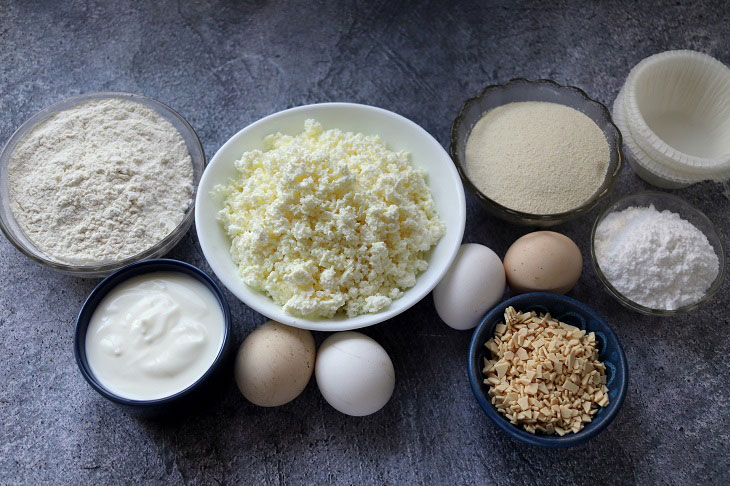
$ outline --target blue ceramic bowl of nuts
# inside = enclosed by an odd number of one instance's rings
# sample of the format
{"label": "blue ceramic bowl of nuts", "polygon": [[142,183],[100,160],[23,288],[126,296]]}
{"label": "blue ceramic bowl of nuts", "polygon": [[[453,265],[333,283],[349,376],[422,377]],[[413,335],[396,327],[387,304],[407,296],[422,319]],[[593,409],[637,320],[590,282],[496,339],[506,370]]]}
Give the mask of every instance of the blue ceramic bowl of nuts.
{"label": "blue ceramic bowl of nuts", "polygon": [[[487,313],[476,328],[472,337],[469,350],[468,372],[471,388],[479,404],[487,416],[501,429],[515,439],[533,445],[551,448],[571,447],[584,443],[596,436],[608,426],[618,413],[626,395],[628,384],[628,368],[624,352],[614,332],[599,314],[588,306],[572,298],[563,295],[544,292],[536,292],[519,295],[500,303]],[[608,405],[598,407],[590,422],[584,423],[582,428],[577,432],[568,431],[563,435],[543,433],[539,431],[533,433],[526,431],[522,424],[515,425],[494,405],[489,392],[492,384],[485,384],[486,376],[484,372],[485,360],[492,359],[492,354],[486,346],[487,342],[494,337],[498,324],[505,323],[505,312],[510,306],[520,313],[535,312],[539,315],[547,313],[556,320],[595,335],[595,348],[598,352],[598,360],[605,365],[605,385],[607,389]]]}

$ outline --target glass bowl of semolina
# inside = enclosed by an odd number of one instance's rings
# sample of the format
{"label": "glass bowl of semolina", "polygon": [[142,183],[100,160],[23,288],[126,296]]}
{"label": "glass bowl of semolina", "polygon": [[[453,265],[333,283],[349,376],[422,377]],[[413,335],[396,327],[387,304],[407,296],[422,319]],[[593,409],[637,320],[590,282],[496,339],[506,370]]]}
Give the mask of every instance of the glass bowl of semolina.
{"label": "glass bowl of semolina", "polygon": [[[609,110],[601,103],[592,99],[582,90],[576,87],[560,85],[550,80],[543,79],[534,81],[518,78],[503,84],[487,86],[478,96],[469,99],[464,103],[452,124],[450,135],[450,154],[465,186],[491,214],[506,221],[516,224],[543,227],[553,226],[582,216],[595,207],[613,189],[617,177],[621,170],[623,158],[621,133],[613,123]],[[469,173],[467,165],[467,143],[474,128],[484,115],[496,108],[518,102],[543,102],[556,104],[572,108],[585,115],[596,124],[605,137],[608,146],[610,159],[603,179],[588,198],[570,209],[557,212],[528,212],[509,207],[497,201],[479,189],[479,184],[473,174]],[[510,191],[512,187],[500,187],[499,191]]]}

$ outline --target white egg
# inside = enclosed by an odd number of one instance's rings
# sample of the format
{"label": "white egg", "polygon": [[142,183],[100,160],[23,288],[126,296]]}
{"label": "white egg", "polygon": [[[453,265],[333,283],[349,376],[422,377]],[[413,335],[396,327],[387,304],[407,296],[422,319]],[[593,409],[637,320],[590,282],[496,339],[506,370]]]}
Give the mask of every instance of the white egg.
{"label": "white egg", "polygon": [[477,244],[465,244],[460,247],[454,262],[449,270],[433,291],[433,297],[436,310],[440,318],[449,326],[458,330],[465,330],[474,328],[486,311],[498,303],[504,294],[506,282],[504,267],[501,260],[492,250],[485,246]]}
{"label": "white egg", "polygon": [[386,351],[376,341],[360,333],[348,331],[333,334],[324,341],[318,351],[315,367],[316,382],[325,400],[333,407],[342,413],[353,416],[364,416],[377,412],[388,402],[393,392],[395,383],[395,374],[392,362]]}

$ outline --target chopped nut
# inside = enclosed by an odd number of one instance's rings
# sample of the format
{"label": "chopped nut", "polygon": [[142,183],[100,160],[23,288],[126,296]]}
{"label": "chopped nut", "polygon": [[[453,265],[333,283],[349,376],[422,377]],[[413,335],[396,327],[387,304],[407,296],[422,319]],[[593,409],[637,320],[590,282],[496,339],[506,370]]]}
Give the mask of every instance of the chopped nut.
{"label": "chopped nut", "polygon": [[572,371],[575,360],[575,350],[572,350],[566,359],[566,365],[570,371],[571,369]]}
{"label": "chopped nut", "polygon": [[602,399],[597,402],[598,405],[602,407],[606,407],[608,405],[609,401],[608,396],[604,394]]}
{"label": "chopped nut", "polygon": [[554,320],[549,314],[539,315],[534,312],[518,312],[511,306],[504,311],[505,322],[495,326],[495,337],[484,343],[493,358],[484,360],[484,383],[489,386],[489,395],[493,404],[512,424],[521,425],[528,433],[563,434],[580,431],[592,418],[600,407],[606,407],[609,402],[604,363],[599,362],[595,334],[589,333],[574,326]]}
{"label": "chopped nut", "polygon": [[579,389],[578,386],[570,381],[566,380],[566,381],[563,386],[572,393],[575,394],[577,393]]}
{"label": "chopped nut", "polygon": [[496,371],[499,378],[502,379],[505,375],[510,366],[511,365],[507,362],[503,362],[501,361],[494,365],[494,370]]}
{"label": "chopped nut", "polygon": [[517,402],[519,406],[522,410],[527,410],[529,407],[529,402],[528,397],[524,396],[517,400]]}
{"label": "chopped nut", "polygon": [[560,413],[563,419],[567,419],[571,417],[572,415],[571,411],[568,407],[562,406],[560,406]]}
{"label": "chopped nut", "polygon": [[499,348],[495,341],[493,339],[491,340],[490,340],[485,343],[485,347],[491,352],[495,354],[499,352]]}

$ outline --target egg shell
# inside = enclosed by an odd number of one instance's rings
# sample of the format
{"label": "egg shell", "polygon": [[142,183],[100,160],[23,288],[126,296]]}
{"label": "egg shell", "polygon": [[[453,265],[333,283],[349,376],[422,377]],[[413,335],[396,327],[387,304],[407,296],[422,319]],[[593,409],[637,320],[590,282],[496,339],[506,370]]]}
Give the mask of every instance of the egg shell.
{"label": "egg shell", "polygon": [[582,270],[582,255],[577,245],[568,237],[562,234],[550,231],[537,231],[523,236],[515,241],[510,247],[505,255],[504,262],[504,267],[509,287],[516,293],[522,293],[536,291],[544,291],[564,294],[572,289],[580,277]]}
{"label": "egg shell", "polygon": [[301,394],[311,378],[314,368],[316,350],[313,336],[310,331],[295,328],[273,321],[268,321],[246,337],[239,349],[235,363],[235,377],[239,389],[245,398],[254,404],[265,407],[273,407],[282,405],[291,401]]}
{"label": "egg shell", "polygon": [[316,382],[325,400],[339,412],[353,416],[364,416],[377,412],[388,402],[393,392],[395,383],[395,374],[392,362],[386,351],[373,339],[360,333],[348,331],[332,334],[320,346],[315,367]]}
{"label": "egg shell", "polygon": [[446,324],[455,329],[461,330],[474,329],[485,312],[499,302],[504,294],[506,284],[504,268],[501,259],[492,250],[485,246],[474,243],[461,245],[454,262],[449,270],[433,291],[434,305],[439,316]]}

